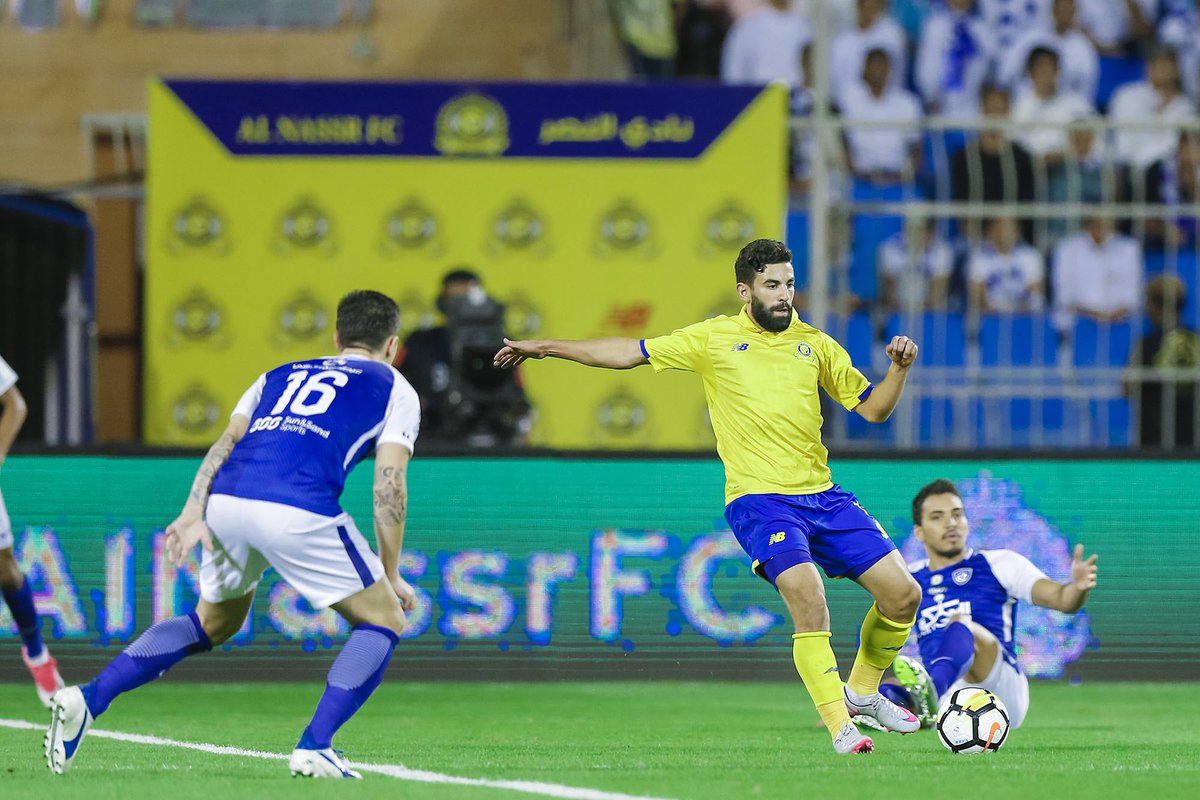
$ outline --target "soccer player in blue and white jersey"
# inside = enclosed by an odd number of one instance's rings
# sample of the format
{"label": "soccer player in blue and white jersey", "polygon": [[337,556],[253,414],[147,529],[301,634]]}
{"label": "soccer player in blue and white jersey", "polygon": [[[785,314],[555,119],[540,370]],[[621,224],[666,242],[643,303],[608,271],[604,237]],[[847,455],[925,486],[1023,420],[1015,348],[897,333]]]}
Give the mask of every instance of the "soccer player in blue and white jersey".
{"label": "soccer player in blue and white jersey", "polygon": [[[406,471],[420,424],[418,395],[391,365],[398,347],[399,309],[391,299],[374,291],[355,291],[342,298],[337,308],[336,341],[338,355],[286,363],[261,375],[239,400],[227,428],[203,460],[181,514],[166,528],[166,553],[180,566],[198,541],[204,545],[200,570],[200,601],[193,612],[156,623],[89,682],[57,692],[45,745],[49,768],[58,774],[68,770],[89,727],[118,696],[160,676],[181,659],[225,642],[243,626],[261,575],[270,565],[317,610],[332,606],[353,628],[330,671],[324,693],[290,757],[291,773],[315,777],[361,778],[332,748],[332,737],[378,687],[416,596],[398,572],[407,506]],[[373,511],[379,554],[375,554],[339,502],[348,472],[375,447]]]}
{"label": "soccer player in blue and white jersey", "polygon": [[1075,547],[1069,582],[1061,583],[1051,580],[1024,556],[1008,549],[976,550],[968,547],[969,526],[961,498],[953,482],[941,478],[921,488],[913,502],[914,535],[925,545],[927,558],[908,565],[924,592],[915,624],[921,661],[900,655],[892,665],[897,678],[914,699],[915,711],[925,724],[931,726],[941,697],[964,685],[980,685],[997,695],[1007,707],[1012,728],[1020,726],[1029,706],[1028,680],[1017,662],[1014,638],[1018,602],[1026,602],[1072,614],[1083,606],[1097,579],[1096,555],[1083,560],[1083,544]]}
{"label": "soccer player in blue and white jersey", "polygon": [[[13,551],[14,540],[11,525],[2,494],[0,494],[0,593],[17,625],[22,642],[21,654],[23,661],[33,677],[38,695],[43,704],[49,706],[53,694],[64,686],[55,661],[41,638],[41,621],[36,609],[31,585],[18,564]],[[0,467],[2,467],[10,448],[27,416],[27,406],[17,384],[18,376],[5,360],[0,357]]]}

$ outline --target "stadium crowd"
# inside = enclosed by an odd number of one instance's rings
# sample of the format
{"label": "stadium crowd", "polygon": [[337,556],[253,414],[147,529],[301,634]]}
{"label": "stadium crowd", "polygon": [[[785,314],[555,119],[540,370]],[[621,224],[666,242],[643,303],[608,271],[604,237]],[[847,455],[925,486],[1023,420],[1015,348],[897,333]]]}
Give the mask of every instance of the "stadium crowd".
{"label": "stadium crowd", "polygon": [[[1195,204],[1199,198],[1200,137],[1185,130],[1096,131],[1102,120],[1177,123],[1194,122],[1200,99],[1200,17],[1194,0],[826,0],[834,36],[828,47],[831,112],[846,124],[841,148],[835,147],[835,193],[851,201],[952,200],[962,202]],[[911,306],[915,296],[926,309],[977,307],[980,311],[1037,311],[1051,307],[1061,329],[1078,313],[1115,321],[1139,309],[1146,254],[1195,249],[1197,220],[1181,212],[1176,218],[1031,219],[949,218],[905,227],[899,217],[856,215],[845,238],[849,266],[844,308],[877,301],[883,310]],[[717,77],[731,83],[783,81],[792,88],[792,112],[801,119],[812,112],[812,0],[616,0],[615,7],[639,7],[645,22],[649,7],[670,16],[674,27],[619,25],[635,72],[646,77]],[[797,210],[802,208],[817,144],[807,125],[796,125],[791,171]],[[1015,136],[1006,129],[955,130],[947,121],[1007,120],[1032,126]],[[1082,276],[1065,263],[1085,252],[1108,275],[1098,290],[1092,269]],[[922,135],[920,127],[928,116],[942,123]]]}
{"label": "stadium crowd", "polygon": [[[790,86],[792,121],[788,241],[795,254],[798,286],[806,285],[812,169],[818,157],[825,165],[833,307],[846,321],[852,355],[858,329],[861,349],[896,327],[898,314],[912,315],[947,343],[940,365],[954,367],[971,361],[966,351],[982,349],[982,366],[1161,367],[1200,369],[1196,206],[1200,200],[1200,20],[1196,0],[825,0],[829,89],[827,117],[835,126],[814,124],[816,2],[812,0],[612,0],[615,20],[635,77],[719,79],[731,83],[782,82]],[[1194,419],[1196,386],[1187,377],[1169,384],[1180,414]],[[1157,403],[1156,384],[1127,382],[1119,407]],[[1161,443],[1154,416],[1136,411],[1143,441]],[[1195,446],[1191,424],[1174,426],[1177,445]],[[1014,357],[1010,340],[1032,339],[1031,352]],[[933,210],[898,209],[913,200],[940,204]],[[1159,122],[1161,129],[1129,126]]]}

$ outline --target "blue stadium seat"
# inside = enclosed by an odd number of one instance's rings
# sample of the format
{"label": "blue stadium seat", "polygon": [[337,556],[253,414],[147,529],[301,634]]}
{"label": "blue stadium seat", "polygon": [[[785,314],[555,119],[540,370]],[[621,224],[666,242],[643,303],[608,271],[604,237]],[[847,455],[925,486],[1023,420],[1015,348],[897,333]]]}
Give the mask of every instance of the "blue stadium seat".
{"label": "blue stadium seat", "polygon": [[1090,421],[1090,445],[1094,447],[1128,447],[1131,441],[1131,430],[1132,418],[1130,405],[1127,399],[1120,397],[1090,400],[1088,410]]}
{"label": "blue stadium seat", "polygon": [[808,213],[801,211],[790,211],[787,216],[786,227],[786,243],[792,251],[796,284],[799,290],[807,285],[808,273],[809,235],[809,222]]}
{"label": "blue stadium seat", "polygon": [[1128,361],[1133,342],[1133,326],[1130,322],[1100,323],[1089,318],[1077,318],[1072,338],[1072,364],[1077,367],[1116,367],[1125,365]]}
{"label": "blue stadium seat", "polygon": [[981,317],[980,340],[981,365],[986,366],[1007,365],[1045,367],[1056,364],[1058,336],[1046,315],[1020,314],[1006,315],[986,314]]}
{"label": "blue stadium seat", "polygon": [[870,315],[865,311],[856,311],[851,314],[846,321],[846,335],[842,342],[850,355],[853,363],[861,369],[867,369],[872,362],[872,352],[877,345],[875,344]]}
{"label": "blue stadium seat", "polygon": [[[849,283],[850,291],[859,297],[868,300],[874,299],[878,296],[877,277],[877,249],[885,239],[903,230],[903,218],[897,215],[855,214],[852,219],[852,233],[853,239]],[[881,187],[855,179],[852,183],[852,198],[858,202],[900,202],[912,196],[912,188],[903,186],[889,186]]]}
{"label": "blue stadium seat", "polygon": [[1143,59],[1138,55],[1120,56],[1102,56],[1100,58],[1100,68],[1095,100],[1096,107],[1102,111],[1106,111],[1112,96],[1119,87],[1125,84],[1141,80],[1145,74],[1145,64]]}
{"label": "blue stadium seat", "polygon": [[948,397],[921,397],[918,407],[918,437],[921,445],[927,447],[947,447],[952,445],[955,426],[961,422],[956,419],[953,399]]}
{"label": "blue stadium seat", "polygon": [[[971,406],[972,442],[978,446],[1025,448],[1032,447],[1079,447],[1077,415],[1072,415],[1065,398],[1052,397],[1018,397],[976,398]],[[1074,429],[1069,428],[1069,421],[1076,420]]]}
{"label": "blue stadium seat", "polygon": [[927,366],[952,367],[965,365],[965,333],[963,315],[958,312],[925,312],[917,317],[917,329],[909,329],[907,315],[895,314],[888,318],[885,328],[887,339],[899,334],[910,335],[918,342],[921,364]]}

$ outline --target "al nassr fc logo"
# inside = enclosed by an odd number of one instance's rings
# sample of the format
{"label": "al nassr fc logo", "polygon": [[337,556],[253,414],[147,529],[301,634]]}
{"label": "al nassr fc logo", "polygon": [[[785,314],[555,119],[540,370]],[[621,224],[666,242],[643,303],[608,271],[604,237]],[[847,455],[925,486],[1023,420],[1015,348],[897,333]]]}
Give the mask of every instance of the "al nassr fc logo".
{"label": "al nassr fc logo", "polygon": [[441,154],[455,156],[497,156],[506,151],[510,145],[507,114],[499,103],[477,92],[471,92],[455,98],[444,105],[437,115],[434,145]]}
{"label": "al nassr fc logo", "polygon": [[285,211],[279,225],[279,237],[276,242],[276,250],[284,254],[296,251],[316,252],[325,255],[330,255],[337,250],[337,244],[333,234],[334,228],[330,215],[310,197],[301,197]]}
{"label": "al nassr fc logo", "polygon": [[180,253],[186,251],[203,251],[208,254],[225,255],[231,248],[226,223],[221,215],[210,202],[201,196],[193,196],[176,213],[172,219],[167,248],[171,253]]}

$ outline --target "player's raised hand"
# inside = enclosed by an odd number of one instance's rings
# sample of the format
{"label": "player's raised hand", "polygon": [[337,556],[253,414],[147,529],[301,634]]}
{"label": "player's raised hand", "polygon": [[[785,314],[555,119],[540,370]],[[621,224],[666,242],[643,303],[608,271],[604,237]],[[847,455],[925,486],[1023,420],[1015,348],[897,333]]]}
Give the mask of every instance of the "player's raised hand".
{"label": "player's raised hand", "polygon": [[1083,559],[1084,548],[1083,544],[1077,544],[1074,549],[1071,571],[1071,579],[1076,588],[1082,591],[1087,591],[1095,587],[1097,582],[1097,554],[1093,554],[1087,560]]}
{"label": "player's raised hand", "polygon": [[915,360],[918,350],[917,344],[907,336],[900,335],[894,336],[886,347],[885,352],[893,363],[903,368],[910,367]]}
{"label": "player's raised hand", "polygon": [[402,578],[398,576],[390,577],[390,582],[395,593],[399,599],[403,610],[407,613],[413,611],[416,605],[416,597],[415,590]]}
{"label": "player's raised hand", "polygon": [[183,566],[187,558],[198,541],[207,551],[212,549],[211,533],[203,518],[184,511],[177,519],[167,526],[164,542],[167,556],[174,565],[178,567]]}
{"label": "player's raised hand", "polygon": [[494,366],[501,368],[514,368],[527,359],[540,359],[545,357],[545,352],[537,341],[529,340],[511,340],[504,338],[504,346],[497,353],[494,358]]}

